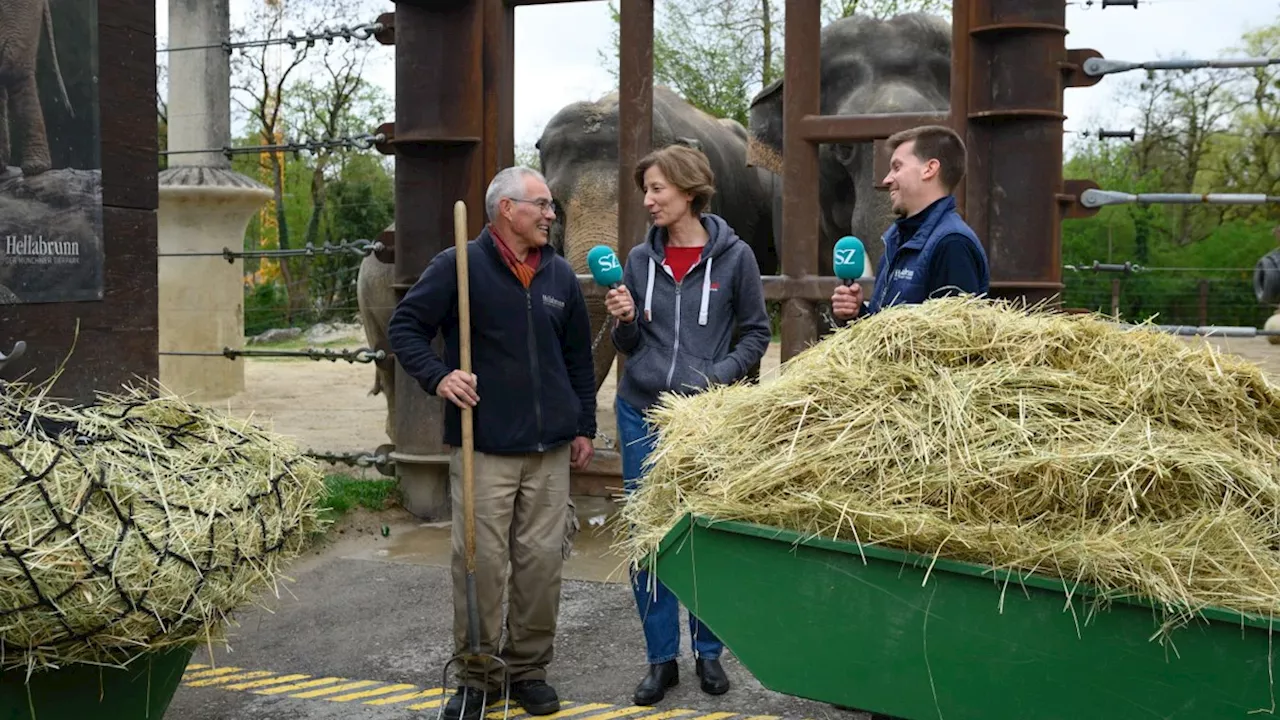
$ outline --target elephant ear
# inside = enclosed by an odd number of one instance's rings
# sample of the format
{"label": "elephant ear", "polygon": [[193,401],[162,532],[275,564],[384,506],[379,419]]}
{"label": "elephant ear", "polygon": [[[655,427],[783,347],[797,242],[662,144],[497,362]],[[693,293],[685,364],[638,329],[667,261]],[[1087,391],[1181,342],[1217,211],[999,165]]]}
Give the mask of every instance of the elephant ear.
{"label": "elephant ear", "polygon": [[696,138],[682,136],[675,138],[674,144],[689,147],[701,151],[702,149],[702,142]]}
{"label": "elephant ear", "polygon": [[760,167],[777,174],[782,174],[783,118],[783,78],[778,78],[760,91],[752,100],[749,106],[747,166],[752,167]]}

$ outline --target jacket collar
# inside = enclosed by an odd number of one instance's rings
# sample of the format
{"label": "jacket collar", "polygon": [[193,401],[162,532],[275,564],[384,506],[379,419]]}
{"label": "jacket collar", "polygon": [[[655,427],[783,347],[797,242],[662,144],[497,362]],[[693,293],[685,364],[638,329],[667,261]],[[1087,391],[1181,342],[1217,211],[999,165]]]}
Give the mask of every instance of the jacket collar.
{"label": "jacket collar", "polygon": [[[944,216],[949,212],[954,210],[956,206],[954,195],[948,195],[931,204],[929,208],[923,211],[927,213],[923,222],[909,241],[900,246],[917,250],[923,247],[931,233]],[[896,242],[899,238],[899,221],[895,221],[888,231],[883,239],[887,241],[892,237]]]}

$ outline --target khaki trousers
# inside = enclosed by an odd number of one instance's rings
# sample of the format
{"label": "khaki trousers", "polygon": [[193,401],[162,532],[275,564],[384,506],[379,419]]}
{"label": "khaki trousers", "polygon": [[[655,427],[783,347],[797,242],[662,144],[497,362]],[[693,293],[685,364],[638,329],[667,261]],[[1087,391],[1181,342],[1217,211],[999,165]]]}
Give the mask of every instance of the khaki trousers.
{"label": "khaki trousers", "polygon": [[[548,452],[511,455],[475,453],[474,490],[476,547],[475,576],[480,653],[496,655],[507,663],[511,681],[546,678],[546,666],[551,662],[558,615],[567,526],[572,520],[570,497],[570,446],[566,445]],[[465,531],[465,508],[461,474],[461,450],[452,450],[450,468],[452,503],[452,564],[455,652],[465,652],[469,649],[466,586]],[[501,668],[492,662],[486,673],[483,662],[462,664],[458,677],[459,684],[499,691],[502,678]],[[509,593],[505,645],[499,652],[503,628],[503,589]]]}

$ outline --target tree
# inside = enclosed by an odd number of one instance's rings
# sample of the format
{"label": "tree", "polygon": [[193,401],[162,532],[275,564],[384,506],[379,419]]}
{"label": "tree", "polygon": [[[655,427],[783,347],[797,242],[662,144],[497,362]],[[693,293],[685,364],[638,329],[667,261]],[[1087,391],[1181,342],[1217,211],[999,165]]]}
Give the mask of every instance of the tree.
{"label": "tree", "polygon": [[[781,27],[774,21],[780,0],[714,0],[707,2],[692,0],[667,0],[655,12],[654,47],[654,82],[668,86],[694,106],[716,117],[731,118],[745,125],[750,100],[754,93],[780,75],[779,48],[781,44]],[[609,7],[615,25],[609,52],[600,54],[616,81],[619,73],[620,16],[615,0],[610,0]]]}
{"label": "tree", "polygon": [[[287,92],[284,103],[295,120],[299,140],[326,140],[364,135],[371,132],[374,119],[389,115],[389,104],[384,92],[364,79],[364,69],[373,46],[367,43],[349,44],[327,45],[316,61],[319,66],[315,75],[300,79]],[[360,150],[346,146],[323,148],[315,151],[310,166],[310,211],[301,242],[302,246],[321,244],[321,226],[325,217],[329,177],[342,171],[342,164]],[[301,287],[309,287],[307,269],[320,266],[314,263],[293,268],[292,282]],[[351,270],[359,266],[352,256],[343,258]],[[308,292],[309,299],[315,301],[314,292]],[[337,238],[336,243],[355,238]]]}
{"label": "tree", "polygon": [[[243,49],[232,58],[232,101],[246,113],[258,137],[255,144],[272,145],[284,143],[285,131],[283,98],[291,76],[306,60],[310,47],[304,42],[296,46],[270,45]],[[248,23],[231,31],[233,41],[246,41],[250,32],[262,39],[281,39],[294,26],[306,24],[305,6],[271,0],[251,9]],[[274,190],[271,208],[273,212],[277,247],[282,250],[291,248],[289,228],[284,202],[284,155],[280,152],[266,152],[261,155],[262,169],[268,173],[268,185]],[[303,306],[305,294],[302,287],[294,279],[289,257],[281,257],[279,263],[288,305],[286,322]]]}

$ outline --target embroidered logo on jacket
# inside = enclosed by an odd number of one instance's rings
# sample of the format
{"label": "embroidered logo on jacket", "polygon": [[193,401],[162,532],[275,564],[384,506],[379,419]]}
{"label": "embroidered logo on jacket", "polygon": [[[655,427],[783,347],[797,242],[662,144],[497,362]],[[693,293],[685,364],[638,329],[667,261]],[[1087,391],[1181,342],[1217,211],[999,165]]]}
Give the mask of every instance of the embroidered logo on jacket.
{"label": "embroidered logo on jacket", "polygon": [[542,299],[545,305],[551,306],[561,310],[565,308],[566,304],[565,301],[561,300],[545,294],[543,294]]}
{"label": "embroidered logo on jacket", "polygon": [[895,270],[892,276],[894,280],[910,281],[914,275],[914,270],[910,269],[898,269],[900,270]]}

